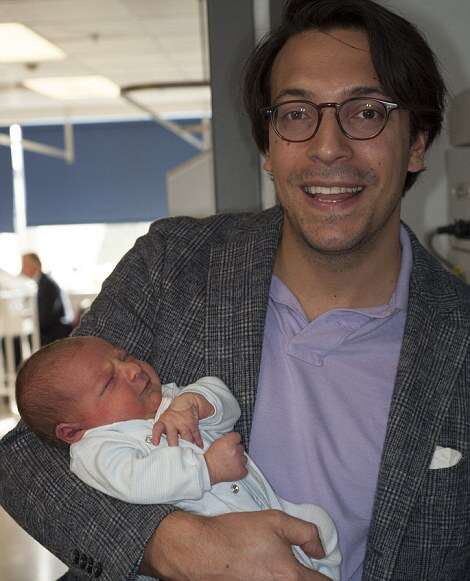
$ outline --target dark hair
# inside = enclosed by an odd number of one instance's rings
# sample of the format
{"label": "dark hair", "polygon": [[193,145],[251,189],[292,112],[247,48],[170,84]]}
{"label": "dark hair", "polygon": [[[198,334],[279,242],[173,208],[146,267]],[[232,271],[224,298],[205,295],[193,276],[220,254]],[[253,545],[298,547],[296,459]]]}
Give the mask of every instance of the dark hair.
{"label": "dark hair", "polygon": [[[246,62],[243,92],[245,107],[250,117],[254,139],[259,149],[265,154],[269,147],[268,123],[260,112],[261,108],[271,105],[271,71],[276,56],[290,37],[304,31],[313,29],[326,31],[336,28],[364,30],[368,37],[372,61],[380,81],[386,93],[403,107],[410,110],[410,140],[414,140],[421,130],[427,133],[426,149],[441,131],[446,99],[446,87],[437,65],[435,56],[418,29],[408,21],[371,0],[286,0],[280,25],[265,36]],[[418,174],[408,172],[405,183],[405,192],[414,184]]]}
{"label": "dark hair", "polygon": [[55,427],[62,421],[68,421],[68,416],[76,401],[76,396],[73,391],[69,391],[64,383],[64,376],[63,365],[64,359],[77,352],[84,343],[85,337],[71,337],[52,342],[39,350],[23,363],[16,377],[16,400],[19,412],[23,420],[34,433],[52,443],[60,443],[55,434]]}

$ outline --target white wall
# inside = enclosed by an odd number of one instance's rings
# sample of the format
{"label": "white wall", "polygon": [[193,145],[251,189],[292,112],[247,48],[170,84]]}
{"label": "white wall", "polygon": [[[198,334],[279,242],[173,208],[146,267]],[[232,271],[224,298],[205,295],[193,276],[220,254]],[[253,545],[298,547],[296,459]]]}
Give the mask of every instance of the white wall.
{"label": "white wall", "polygon": [[[383,0],[382,4],[414,22],[423,33],[437,56],[451,96],[457,94],[470,87],[470,0]],[[424,241],[424,234],[437,226],[448,223],[447,181],[445,173],[445,151],[448,146],[447,129],[428,153],[427,162],[427,170],[419,179],[417,184],[405,197],[403,209],[403,218],[415,231],[421,240]],[[445,238],[438,241],[444,250],[447,246]]]}
{"label": "white wall", "polygon": [[23,237],[12,234],[0,234],[0,268],[12,274],[19,274],[21,267],[21,254],[31,251],[38,253],[42,260],[44,271],[50,273],[53,277],[71,296],[74,307],[78,305],[80,296],[94,295],[98,292],[104,279],[108,275],[125,252],[131,248],[137,238],[147,232],[150,223],[133,223],[129,224],[94,224],[63,226],[28,227]]}
{"label": "white wall", "polygon": [[212,149],[203,152],[180,164],[168,172],[166,181],[168,216],[182,216],[189,215],[197,217],[204,217],[216,213],[213,158]]}

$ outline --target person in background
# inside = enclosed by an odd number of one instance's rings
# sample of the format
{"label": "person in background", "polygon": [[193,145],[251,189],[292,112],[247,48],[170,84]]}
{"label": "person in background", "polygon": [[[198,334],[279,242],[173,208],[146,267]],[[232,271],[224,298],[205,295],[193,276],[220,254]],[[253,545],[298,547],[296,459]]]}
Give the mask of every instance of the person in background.
{"label": "person in background", "polygon": [[[279,27],[272,30],[251,55],[246,69],[244,93],[256,143],[265,156],[264,169],[272,174],[279,204],[261,213],[221,214],[203,219],[184,217],[157,220],[118,264],[81,322],[76,334],[101,336],[158,369],[163,383],[188,384],[202,376],[219,376],[238,399],[242,413],[235,427],[250,455],[279,495],[290,501],[316,503],[331,515],[339,533],[342,581],[464,581],[470,577],[470,287],[451,275],[431,256],[400,218],[402,199],[425,168],[425,153],[442,128],[446,89],[431,48],[413,24],[373,0],[287,0]],[[138,573],[179,581],[222,581],[325,580],[324,576],[299,565],[289,548],[307,533],[312,544],[319,540],[310,524],[307,532],[300,521],[277,510],[204,517],[166,505],[136,505],[120,502],[90,489],[69,474],[67,454],[54,451],[21,425],[0,443],[0,500],[11,515],[72,568],[70,575],[93,579],[87,572],[99,561],[101,581],[135,580]]]}
{"label": "person in background", "polygon": [[20,273],[36,281],[38,287],[37,296],[38,311],[41,345],[45,345],[55,340],[67,337],[70,333],[73,327],[73,317],[69,303],[68,298],[56,282],[47,274],[42,271],[42,266],[40,258],[36,253],[31,252],[22,255],[22,269]]}

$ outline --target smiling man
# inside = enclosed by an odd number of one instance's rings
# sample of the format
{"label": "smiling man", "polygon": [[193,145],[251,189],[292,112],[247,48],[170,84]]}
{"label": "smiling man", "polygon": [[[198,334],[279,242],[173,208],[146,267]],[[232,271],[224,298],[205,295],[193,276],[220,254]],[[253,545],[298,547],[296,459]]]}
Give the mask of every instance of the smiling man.
{"label": "smiling man", "polygon": [[[181,218],[157,221],[121,261],[81,324],[78,333],[102,336],[155,366],[164,382],[189,383],[202,374],[221,377],[239,400],[242,414],[236,428],[276,492],[292,502],[318,504],[333,515],[343,556],[341,581],[463,581],[470,571],[470,350],[470,290],[439,266],[400,219],[401,199],[424,168],[424,154],[441,130],[446,90],[430,47],[413,25],[370,0],[287,0],[281,24],[262,41],[247,63],[244,93],[256,143],[265,156],[264,168],[272,175],[280,205],[259,214],[221,215],[202,220]],[[134,579],[138,571],[167,580],[271,581],[276,579],[319,580],[325,577],[296,563],[289,545],[298,544],[314,557],[322,556],[318,531],[300,520],[271,511],[204,518],[165,506],[146,507],[116,505],[74,481],[66,471],[66,458],[39,443],[23,425],[2,442],[1,494],[6,510],[79,574],[81,554],[103,562],[102,580]],[[35,512],[25,510],[25,493],[35,501]],[[66,515],[56,506],[67,505]]]}
{"label": "smiling man", "polygon": [[[265,169],[273,174],[277,195],[284,212],[282,235],[274,271],[296,296],[310,320],[332,307],[369,307],[388,302],[395,286],[400,268],[400,203],[407,171],[415,173],[423,169],[426,134],[420,130],[411,143],[409,112],[399,107],[382,87],[372,62],[366,33],[357,30],[336,28],[326,31],[306,31],[290,38],[275,59],[271,74],[271,106],[265,110],[271,119]],[[376,285],[363,284],[372,277],[376,278]],[[352,273],[346,286],[341,282]]]}

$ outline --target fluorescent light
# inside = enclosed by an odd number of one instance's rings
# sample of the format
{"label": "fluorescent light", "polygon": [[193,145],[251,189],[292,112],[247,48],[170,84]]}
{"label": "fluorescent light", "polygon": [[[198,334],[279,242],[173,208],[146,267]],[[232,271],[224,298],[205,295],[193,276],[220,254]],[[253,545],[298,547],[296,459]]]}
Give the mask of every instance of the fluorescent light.
{"label": "fluorescent light", "polygon": [[119,86],[103,76],[76,76],[74,77],[60,77],[38,78],[25,79],[22,84],[29,89],[55,99],[68,100],[101,99],[104,98],[117,98],[120,94],[120,90]]}
{"label": "fluorescent light", "polygon": [[20,23],[0,23],[0,46],[2,47],[0,53],[0,62],[35,62],[64,59],[66,55],[62,50],[45,39],[27,27]]}

